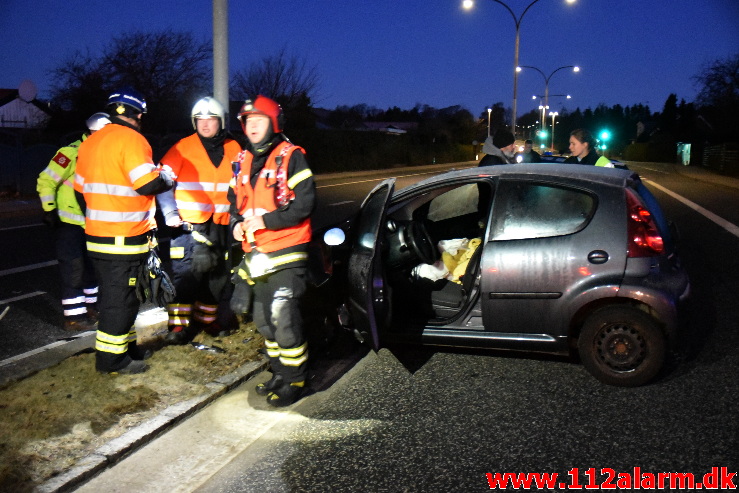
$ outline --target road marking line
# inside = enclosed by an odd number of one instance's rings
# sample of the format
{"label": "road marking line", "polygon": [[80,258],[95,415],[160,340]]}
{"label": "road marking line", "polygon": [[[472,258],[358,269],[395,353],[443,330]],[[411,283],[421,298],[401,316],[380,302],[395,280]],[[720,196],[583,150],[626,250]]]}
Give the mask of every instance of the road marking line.
{"label": "road marking line", "polygon": [[30,351],[14,356],[4,360],[0,361],[0,367],[22,360],[26,358],[49,350],[68,343],[70,339],[77,339],[91,335],[96,333],[96,331],[87,331],[64,339]]}
{"label": "road marking line", "polygon": [[30,228],[35,227],[45,227],[47,226],[42,223],[37,223],[33,224],[17,226],[14,226],[10,227],[0,228],[0,232],[18,229]]}
{"label": "road marking line", "polygon": [[684,197],[650,180],[643,180],[656,188],[676,199],[702,215],[735,236],[739,237],[739,227]]}
{"label": "road marking line", "polygon": [[18,301],[29,298],[46,294],[46,292],[42,291],[37,291],[30,293],[11,298],[0,300],[0,304],[10,303],[13,302]]}
{"label": "road marking line", "polygon": [[[315,186],[317,188],[324,188],[341,186],[357,184],[369,182],[378,182],[387,178],[385,177],[380,177],[378,178],[361,180],[350,182],[344,182],[336,184]],[[408,177],[439,174],[439,171],[427,171],[427,172],[402,175],[394,176],[395,179]],[[458,169],[463,169],[462,167]]]}
{"label": "road marking line", "polygon": [[58,264],[58,260],[54,260],[52,261],[44,262],[30,265],[26,266],[8,269],[0,271],[0,277],[4,276],[37,269],[49,267]]}

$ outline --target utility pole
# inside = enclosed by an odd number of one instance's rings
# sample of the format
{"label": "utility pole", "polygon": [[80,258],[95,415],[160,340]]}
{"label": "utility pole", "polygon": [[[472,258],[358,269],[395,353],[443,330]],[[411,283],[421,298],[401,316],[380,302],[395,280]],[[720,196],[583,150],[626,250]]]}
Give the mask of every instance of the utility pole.
{"label": "utility pole", "polygon": [[229,112],[230,102],[229,98],[228,35],[228,0],[213,0],[212,6],[213,14],[213,95],[223,106],[226,113],[224,116],[226,131],[230,126]]}

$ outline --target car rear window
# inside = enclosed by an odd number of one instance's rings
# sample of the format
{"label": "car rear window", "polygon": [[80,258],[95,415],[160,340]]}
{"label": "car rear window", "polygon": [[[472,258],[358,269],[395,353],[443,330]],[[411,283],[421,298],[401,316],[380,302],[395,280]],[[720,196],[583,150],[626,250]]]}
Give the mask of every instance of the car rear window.
{"label": "car rear window", "polygon": [[558,187],[550,185],[520,182],[501,182],[494,206],[492,240],[503,240],[526,239],[560,236],[574,233],[584,228],[594,213],[596,202],[593,196],[581,190]]}

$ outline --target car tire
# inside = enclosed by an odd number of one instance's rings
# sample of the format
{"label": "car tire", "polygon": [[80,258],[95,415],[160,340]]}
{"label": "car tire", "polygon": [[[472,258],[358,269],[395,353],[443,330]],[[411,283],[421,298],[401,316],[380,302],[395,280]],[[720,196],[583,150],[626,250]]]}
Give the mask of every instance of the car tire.
{"label": "car tire", "polygon": [[595,378],[604,383],[616,386],[631,387],[643,385],[655,377],[663,367],[666,355],[666,342],[664,334],[654,319],[643,311],[631,306],[609,306],[595,310],[584,322],[578,341],[578,352],[583,365]]}

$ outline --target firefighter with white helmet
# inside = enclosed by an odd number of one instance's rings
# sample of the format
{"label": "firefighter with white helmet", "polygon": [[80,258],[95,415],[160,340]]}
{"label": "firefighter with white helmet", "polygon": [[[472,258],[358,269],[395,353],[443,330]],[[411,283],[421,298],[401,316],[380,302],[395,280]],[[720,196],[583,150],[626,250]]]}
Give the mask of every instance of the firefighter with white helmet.
{"label": "firefighter with white helmet", "polygon": [[[300,301],[306,289],[307,248],[311,237],[310,217],[316,202],[315,183],[302,148],[294,145],[283,135],[284,117],[280,104],[262,95],[246,101],[239,112],[239,118],[248,141],[246,148],[239,156],[235,165],[235,176],[229,196],[231,203],[231,227],[234,239],[241,242],[245,255],[236,272],[243,282],[236,286],[231,306],[246,305],[240,298],[253,291],[253,320],[264,339],[273,377],[268,382],[256,385],[256,393],[266,396],[268,404],[279,407],[289,405],[300,398],[307,380],[308,350],[300,307]],[[238,288],[250,285],[250,290]]]}
{"label": "firefighter with white helmet", "polygon": [[92,264],[86,252],[84,231],[85,219],[74,192],[73,184],[79,147],[92,133],[104,127],[110,122],[108,113],[98,112],[89,117],[86,122],[89,132],[84,133],[81,138],[59,149],[49,164],[40,174],[37,181],[37,188],[44,212],[44,223],[51,227],[54,233],[56,256],[59,262],[62,287],[62,304],[64,320],[64,329],[71,331],[94,330],[94,325],[97,321],[97,312],[96,307],[98,288]]}
{"label": "firefighter with white helmet", "polygon": [[228,328],[218,321],[218,306],[222,293],[227,286],[230,269],[228,254],[230,244],[228,188],[232,175],[231,163],[242,147],[228,136],[225,127],[225,112],[223,107],[214,97],[204,97],[195,103],[191,113],[192,123],[195,133],[178,141],[161,160],[162,165],[169,166],[177,177],[175,188],[157,197],[157,201],[171,234],[170,252],[172,279],[177,295],[167,307],[169,332],[164,340],[171,344],[186,344],[202,329],[215,336]]}

